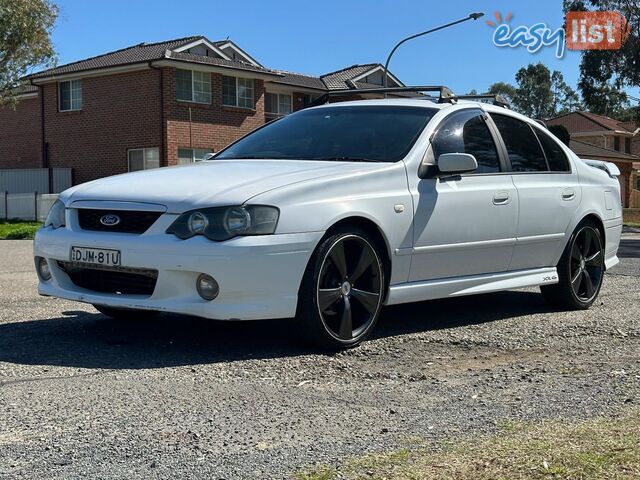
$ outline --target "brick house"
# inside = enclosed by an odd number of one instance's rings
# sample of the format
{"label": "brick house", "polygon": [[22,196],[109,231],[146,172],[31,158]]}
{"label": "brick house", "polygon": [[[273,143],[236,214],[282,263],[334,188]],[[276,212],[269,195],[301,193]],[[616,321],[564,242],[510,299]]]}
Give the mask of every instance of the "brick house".
{"label": "brick house", "polygon": [[[17,107],[0,109],[0,168],[72,167],[74,184],[110,175],[143,169],[187,163],[201,159],[206,153],[217,151],[236,139],[270,120],[303,108],[329,90],[350,89],[354,91],[353,99],[371,96],[358,91],[383,84],[383,67],[378,64],[355,65],[318,77],[267,68],[230,40],[212,42],[201,35],[156,43],[144,43],[36,73],[26,78],[31,83],[21,90]],[[389,73],[389,86],[402,86],[401,82]]]}
{"label": "brick house", "polygon": [[548,126],[557,125],[563,125],[569,132],[571,140],[570,147],[582,158],[608,161],[616,164],[622,173],[620,178],[622,201],[624,207],[634,206],[632,199],[640,198],[640,185],[638,181],[638,170],[640,166],[640,128],[637,128],[634,122],[621,122],[611,118],[587,112],[580,111],[570,113],[545,121]]}

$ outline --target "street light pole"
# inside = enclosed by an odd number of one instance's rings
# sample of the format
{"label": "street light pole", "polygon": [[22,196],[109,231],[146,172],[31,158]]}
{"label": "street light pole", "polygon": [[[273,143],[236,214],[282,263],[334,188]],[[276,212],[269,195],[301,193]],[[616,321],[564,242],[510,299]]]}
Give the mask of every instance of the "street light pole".
{"label": "street light pole", "polygon": [[[384,74],[383,85],[386,89],[388,85],[388,66],[391,58],[397,49],[403,44],[408,41],[449,27],[457,24],[465,22],[469,20],[476,20],[485,14],[481,12],[468,14],[468,17],[425,31],[405,38],[395,45],[389,54],[386,61],[384,68]],[[386,92],[385,95],[386,98]]]}

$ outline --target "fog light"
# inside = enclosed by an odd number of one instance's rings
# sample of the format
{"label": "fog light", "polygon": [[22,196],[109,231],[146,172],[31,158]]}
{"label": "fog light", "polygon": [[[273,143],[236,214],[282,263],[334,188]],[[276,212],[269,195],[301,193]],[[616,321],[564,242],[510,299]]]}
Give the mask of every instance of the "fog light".
{"label": "fog light", "polygon": [[36,270],[40,280],[44,282],[48,282],[51,278],[51,272],[48,263],[46,259],[42,257],[36,257]]}
{"label": "fog light", "polygon": [[218,296],[219,292],[219,286],[217,282],[214,278],[209,275],[205,274],[201,274],[198,278],[196,283],[196,287],[199,295],[204,299],[208,301],[214,300]]}

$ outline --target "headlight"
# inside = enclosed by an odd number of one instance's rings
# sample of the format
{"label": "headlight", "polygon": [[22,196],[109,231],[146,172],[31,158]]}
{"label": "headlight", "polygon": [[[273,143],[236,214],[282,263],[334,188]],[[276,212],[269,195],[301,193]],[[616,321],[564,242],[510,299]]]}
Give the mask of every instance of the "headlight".
{"label": "headlight", "polygon": [[44,227],[52,226],[54,229],[57,228],[64,227],[66,223],[65,220],[65,207],[64,203],[60,200],[56,200],[50,209],[48,213],[44,223]]}
{"label": "headlight", "polygon": [[279,216],[279,211],[276,207],[268,206],[251,205],[247,206],[216,207],[196,210],[187,212],[179,216],[177,220],[167,229],[167,233],[171,233],[182,239],[187,239],[197,235],[203,235],[213,241],[223,241],[238,236],[274,234]]}

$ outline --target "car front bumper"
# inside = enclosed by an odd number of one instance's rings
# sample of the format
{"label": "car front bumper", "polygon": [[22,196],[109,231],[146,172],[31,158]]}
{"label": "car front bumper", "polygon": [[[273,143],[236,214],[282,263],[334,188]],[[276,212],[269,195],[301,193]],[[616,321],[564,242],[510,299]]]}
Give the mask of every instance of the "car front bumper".
{"label": "car front bumper", "polygon": [[[170,312],[223,320],[245,320],[294,317],[296,312],[298,290],[308,261],[323,232],[241,237],[223,242],[213,242],[200,236],[185,240],[156,231],[139,235],[87,231],[64,228],[53,229],[47,226],[37,233],[34,244],[34,256],[44,257],[49,265],[52,277],[50,281],[39,281],[38,292],[43,295],[105,306]],[[72,246],[120,250],[122,267],[158,270],[157,284],[150,296],[143,295],[102,293],[82,288],[73,283],[69,275],[58,265],[58,261],[69,261]],[[196,281],[202,272],[216,278],[220,288],[219,296],[211,301],[204,300],[197,294]]]}

